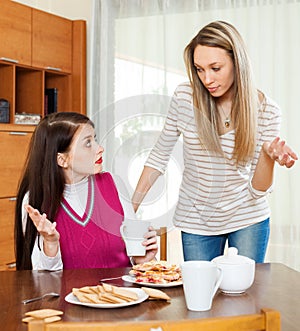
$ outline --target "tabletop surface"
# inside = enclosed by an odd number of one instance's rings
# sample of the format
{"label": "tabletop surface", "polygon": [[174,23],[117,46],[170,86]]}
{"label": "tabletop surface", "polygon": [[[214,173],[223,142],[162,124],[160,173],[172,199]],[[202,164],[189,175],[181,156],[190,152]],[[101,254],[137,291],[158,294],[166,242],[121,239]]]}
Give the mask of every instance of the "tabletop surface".
{"label": "tabletop surface", "polygon": [[[298,331],[300,323],[300,273],[282,264],[276,263],[256,264],[255,281],[251,288],[241,295],[228,295],[218,292],[213,300],[212,309],[206,312],[194,312],[187,310],[183,294],[182,286],[162,288],[171,298],[171,302],[157,301],[146,301],[134,306],[110,309],[92,308],[70,304],[65,301],[65,296],[71,292],[73,287],[98,285],[101,278],[122,276],[128,274],[129,268],[101,269],[64,270],[55,272],[39,271],[0,271],[0,322],[5,331],[27,330],[27,326],[21,321],[26,312],[37,309],[48,308],[58,309],[64,311],[63,320],[68,321],[109,321],[132,320],[136,321],[149,320],[173,320],[249,314],[259,312],[261,308],[273,308],[281,312],[282,331]],[[47,292],[60,292],[60,297],[33,302],[25,305],[21,303],[21,300],[41,295]],[[115,285],[132,287],[137,285],[125,282],[121,278],[108,282]]]}

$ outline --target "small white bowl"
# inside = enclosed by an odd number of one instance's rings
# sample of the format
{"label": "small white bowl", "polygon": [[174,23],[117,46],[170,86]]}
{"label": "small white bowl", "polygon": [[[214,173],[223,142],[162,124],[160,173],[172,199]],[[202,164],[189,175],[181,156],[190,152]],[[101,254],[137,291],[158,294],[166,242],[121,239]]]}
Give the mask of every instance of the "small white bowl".
{"label": "small white bowl", "polygon": [[220,256],[213,259],[212,262],[216,263],[216,265],[222,269],[223,273],[223,278],[219,288],[222,292],[230,294],[239,294],[245,292],[253,284],[255,273],[255,261],[245,256],[238,255],[238,250],[234,247],[230,247],[228,250],[227,255]]}

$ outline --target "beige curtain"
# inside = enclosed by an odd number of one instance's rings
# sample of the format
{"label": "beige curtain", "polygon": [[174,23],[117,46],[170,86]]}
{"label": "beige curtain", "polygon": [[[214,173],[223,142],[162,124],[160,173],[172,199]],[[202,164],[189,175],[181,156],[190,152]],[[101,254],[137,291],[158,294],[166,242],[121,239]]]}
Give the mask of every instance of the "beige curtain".
{"label": "beige curtain", "polygon": [[[195,0],[116,0],[112,1],[94,0],[93,5],[94,16],[91,29],[93,33],[91,64],[91,110],[98,127],[100,140],[106,149],[106,169],[122,176],[130,193],[133,191],[145,159],[163,124],[169,99],[175,87],[179,82],[187,80],[182,56],[184,47],[202,26],[213,20],[224,20],[232,23],[238,28],[246,42],[252,62],[258,88],[262,90],[272,98],[281,106],[283,118],[281,134],[300,155],[300,142],[297,138],[300,113],[298,104],[300,68],[299,64],[300,44],[300,2],[296,0],[220,0],[213,1]],[[300,229],[299,225],[300,205],[298,201],[300,182],[299,164],[289,170],[276,167],[275,191],[269,196],[272,211],[271,226],[271,236],[266,261],[281,262],[300,271]],[[180,239],[176,230],[172,231],[172,215],[176,201],[182,168],[181,151],[181,142],[178,142],[165,177],[160,179],[139,212],[139,217],[149,219],[160,225],[167,225],[170,230],[169,257],[176,262],[182,260]]]}

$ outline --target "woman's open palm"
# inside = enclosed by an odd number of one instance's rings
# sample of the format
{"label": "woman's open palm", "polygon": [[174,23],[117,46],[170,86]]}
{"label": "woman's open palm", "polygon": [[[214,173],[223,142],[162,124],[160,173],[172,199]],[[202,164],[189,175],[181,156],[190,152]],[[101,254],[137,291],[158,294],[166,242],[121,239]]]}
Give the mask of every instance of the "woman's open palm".
{"label": "woman's open palm", "polygon": [[272,159],[282,166],[286,166],[288,168],[292,167],[298,158],[295,152],[288,146],[284,140],[282,140],[278,137],[271,142],[268,142],[264,143],[264,150],[269,156]]}
{"label": "woman's open palm", "polygon": [[56,222],[52,223],[48,218],[47,220],[47,216],[45,213],[41,214],[38,210],[34,208],[30,205],[26,205],[25,208],[34,224],[36,226],[37,230],[43,237],[49,241],[55,241],[59,240],[59,234],[57,230],[56,229]]}

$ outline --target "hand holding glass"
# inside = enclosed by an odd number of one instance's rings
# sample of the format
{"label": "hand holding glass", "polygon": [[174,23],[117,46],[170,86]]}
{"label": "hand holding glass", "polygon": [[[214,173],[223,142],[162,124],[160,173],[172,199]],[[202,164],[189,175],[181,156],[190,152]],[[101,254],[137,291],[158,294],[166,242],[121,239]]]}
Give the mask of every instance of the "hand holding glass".
{"label": "hand holding glass", "polygon": [[145,240],[144,236],[149,230],[149,226],[152,224],[148,221],[136,220],[132,220],[130,221],[126,221],[121,225],[120,230],[122,237],[125,241],[127,254],[129,256],[146,256],[146,247],[141,244]]}

